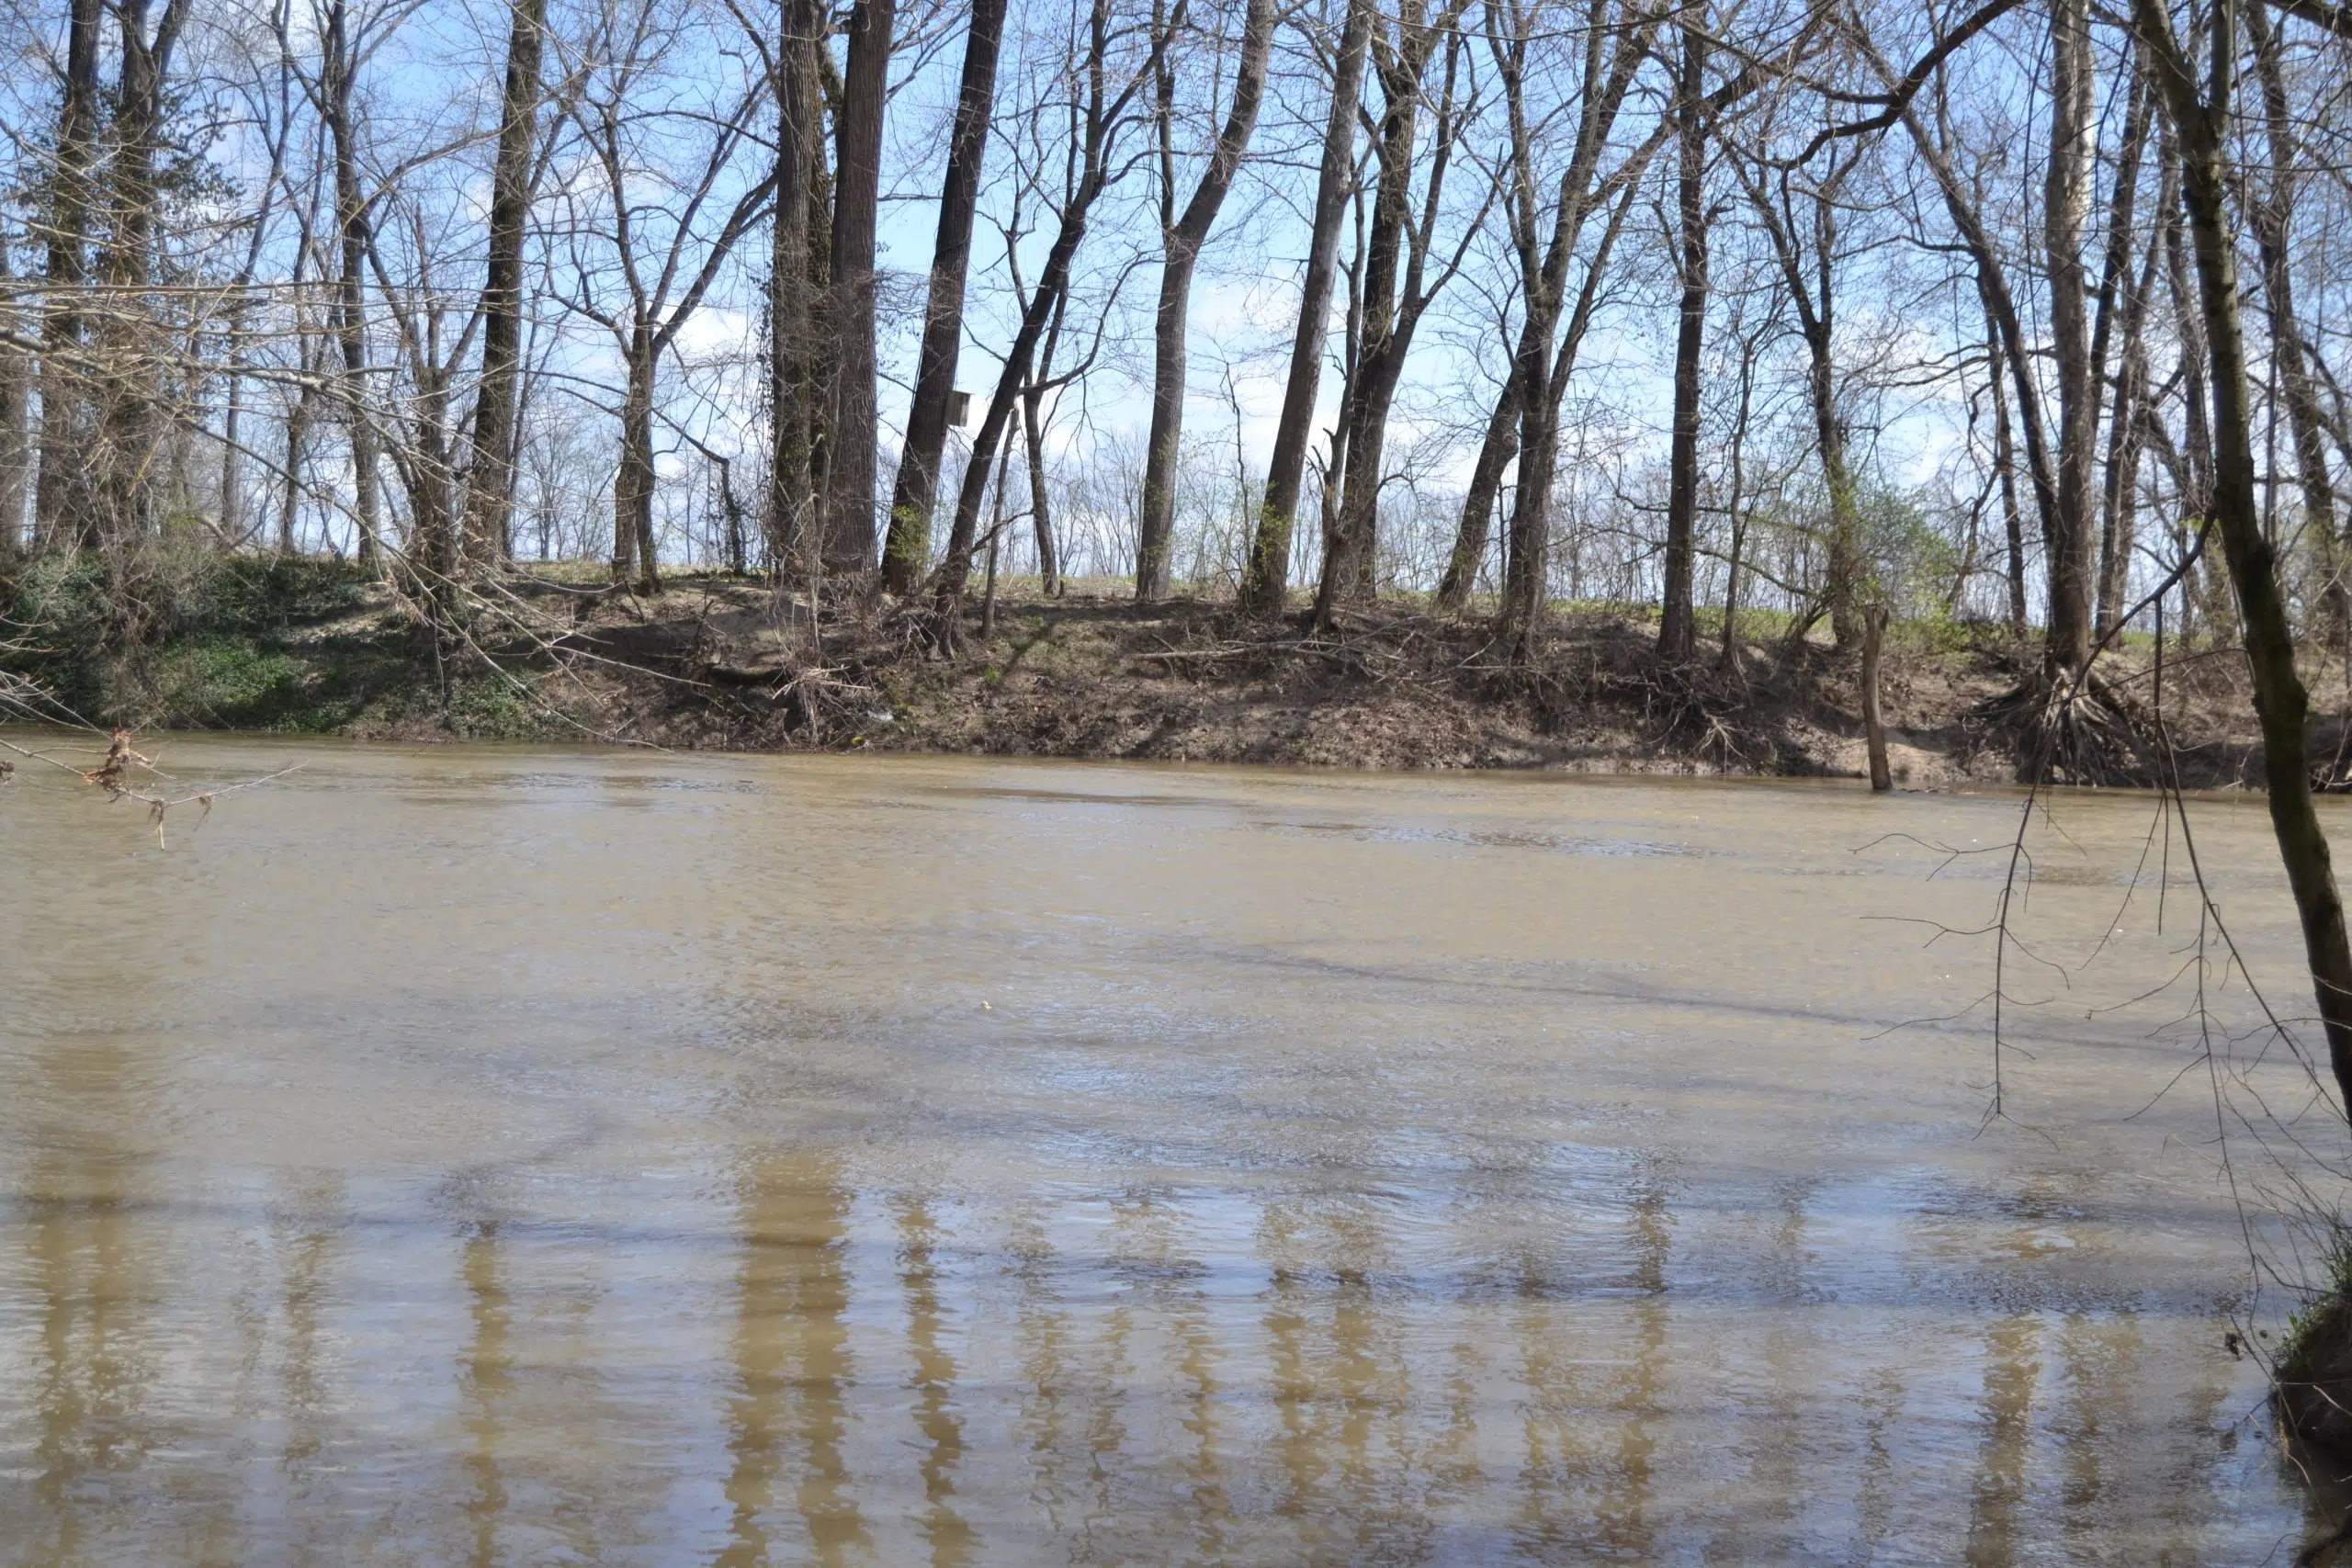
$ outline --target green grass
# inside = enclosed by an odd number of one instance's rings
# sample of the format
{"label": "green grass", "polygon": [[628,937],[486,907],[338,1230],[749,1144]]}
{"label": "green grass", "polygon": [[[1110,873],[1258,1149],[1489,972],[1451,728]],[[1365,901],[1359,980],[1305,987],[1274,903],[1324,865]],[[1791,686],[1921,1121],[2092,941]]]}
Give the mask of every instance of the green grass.
{"label": "green grass", "polygon": [[6,668],[41,682],[83,716],[102,723],[321,732],[346,727],[385,694],[414,686],[413,662],[398,625],[371,612],[372,579],[348,564],[322,558],[234,556],[166,545],[145,552],[126,565],[92,556],[42,558],[16,586],[6,628],[18,648],[4,656]]}
{"label": "green grass", "polygon": [[2352,1231],[2334,1228],[2324,1262],[2324,1280],[2317,1292],[2289,1317],[2280,1341],[2273,1376],[2281,1383],[2308,1383],[2322,1380],[2331,1364],[2340,1364],[2348,1340],[2352,1342]]}
{"label": "green grass", "polygon": [[209,636],[190,638],[167,646],[154,663],[152,678],[154,703],[175,716],[206,716],[211,722],[232,728],[306,728],[316,727],[297,721],[307,710],[303,690],[311,670],[304,660],[288,652],[266,649],[250,639]]}

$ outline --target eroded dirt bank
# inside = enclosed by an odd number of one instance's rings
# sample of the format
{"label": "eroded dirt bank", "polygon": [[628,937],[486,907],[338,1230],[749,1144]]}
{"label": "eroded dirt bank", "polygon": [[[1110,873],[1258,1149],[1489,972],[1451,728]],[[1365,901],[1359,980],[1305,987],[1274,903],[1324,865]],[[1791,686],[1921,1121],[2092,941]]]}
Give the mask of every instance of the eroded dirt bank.
{"label": "eroded dirt bank", "polygon": [[[1207,599],[1138,607],[1109,582],[1047,599],[1032,591],[1002,593],[986,631],[976,606],[958,653],[943,657],[913,607],[828,605],[821,638],[811,635],[805,602],[782,604],[760,581],[682,577],[650,598],[548,574],[520,574],[483,598],[461,638],[435,640],[382,585],[308,570],[261,581],[140,654],[91,654],[52,627],[18,663],[93,719],[152,728],[248,728],[390,738],[587,738],[726,750],[853,749],[1387,768],[1542,768],[1611,772],[1852,774],[1862,769],[1858,659],[1761,615],[1745,618],[1737,652],[1724,659],[1717,624],[1696,663],[1670,667],[1654,657],[1655,619],[1622,606],[1562,606],[1552,615],[1531,660],[1508,661],[1480,619],[1442,620],[1409,604],[1386,604],[1315,636],[1303,614],[1263,623]],[[2017,776],[2018,728],[2001,710],[2037,657],[1998,627],[1897,624],[1885,660],[1883,699],[1897,780],[1917,788]],[[2188,784],[2232,784],[2256,777],[2257,753],[2239,658],[2228,648],[2172,649],[2163,668],[2163,721]],[[2154,645],[2136,637],[2103,659],[2104,683],[2155,738]],[[2341,670],[2313,668],[2318,773],[2344,776],[2346,684]]]}

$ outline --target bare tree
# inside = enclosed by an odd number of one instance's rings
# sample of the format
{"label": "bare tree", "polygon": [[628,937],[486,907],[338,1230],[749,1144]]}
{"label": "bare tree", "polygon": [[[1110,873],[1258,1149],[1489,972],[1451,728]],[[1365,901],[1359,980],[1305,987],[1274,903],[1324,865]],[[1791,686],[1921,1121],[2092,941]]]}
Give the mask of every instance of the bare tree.
{"label": "bare tree", "polygon": [[76,359],[86,332],[85,290],[97,192],[100,0],[72,0],[55,152],[47,173],[45,302],[39,390],[41,409],[35,534],[43,547],[95,543],[85,464],[91,429],[87,394]]}
{"label": "bare tree", "polygon": [[827,291],[829,200],[818,72],[828,21],[819,0],[781,0],[773,40],[761,21],[736,9],[737,19],[760,54],[775,103],[776,131],[774,164],[775,208],[765,305],[767,334],[766,394],[769,431],[764,530],[780,584],[816,533],[824,434],[830,413],[823,398],[818,326],[824,313],[817,305]]}
{"label": "bare tree", "polygon": [[31,337],[22,324],[19,300],[9,258],[9,238],[0,232],[0,579],[13,572],[21,556],[32,469],[32,451],[27,422],[35,366],[31,358],[15,344]]}
{"label": "bare tree", "polygon": [[1113,0],[1090,0],[1065,78],[1077,124],[1071,150],[1074,181],[1058,206],[1056,232],[1035,291],[1031,294],[973,445],[962,483],[945,556],[933,577],[935,612],[941,640],[954,645],[990,472],[1040,341],[1070,284],[1073,263],[1098,202],[1132,167],[1120,144],[1138,121],[1134,107],[1144,87],[1155,79],[1172,27],[1145,27],[1142,56],[1126,71],[1119,69],[1121,53],[1132,53],[1137,28],[1121,22]]}
{"label": "bare tree", "polygon": [[974,0],[942,196],[917,377],[895,482],[883,567],[885,588],[900,597],[912,593],[929,562],[930,531],[964,326],[964,299],[983,157],[988,137],[1005,13],[1005,0]]}
{"label": "bare tree", "polygon": [[[2150,238],[2135,278],[2132,271],[2140,171],[2155,110],[2155,88],[2135,59],[2132,73],[2134,96],[2124,153],[2116,175],[2110,207],[2109,243],[2094,335],[2093,367],[2103,378],[2110,359],[2120,359],[2115,371],[2101,493],[2101,525],[2093,632],[2102,640],[2116,631],[2126,604],[2138,503],[2138,471],[2147,422],[2150,388],[2145,334],[2161,246]],[[2166,208],[2178,205],[2175,165],[2166,163],[2159,199]],[[2113,354],[2113,332],[2121,338],[2120,355]]]}
{"label": "bare tree", "polygon": [[[230,298],[224,325],[228,351],[221,422],[221,465],[220,474],[219,523],[223,538],[241,543],[248,535],[243,521],[243,394],[249,351],[248,338],[256,305],[254,288],[272,236],[277,202],[286,176],[288,152],[294,130],[293,64],[281,50],[277,51],[276,69],[252,83],[253,119],[261,129],[269,164],[250,223],[248,242]],[[285,36],[284,17],[292,0],[275,0],[276,36]]]}
{"label": "bare tree", "polygon": [[1709,288],[1708,230],[1713,219],[1704,206],[1707,126],[1703,115],[1708,39],[1695,13],[1688,13],[1680,27],[1681,56],[1675,107],[1678,151],[1676,213],[1679,295],[1675,363],[1669,488],[1662,611],[1657,646],[1660,655],[1680,662],[1693,657],[1696,635],[1692,570],[1699,497],[1700,383]]}
{"label": "bare tree", "polygon": [[2290,247],[2297,201],[2299,173],[2304,163],[2292,121],[2281,59],[2283,42],[2260,3],[2245,7],[2246,26],[2262,100],[2262,118],[2268,154],[2266,189],[2246,179],[2240,198],[2256,243],[2270,346],[2291,435],[2307,535],[2318,555],[2324,580],[2321,592],[2325,640],[2342,649],[2352,635],[2352,607],[2342,575],[2335,488],[2327,456],[2326,417],[2305,347],[2305,332],[2297,310]]}
{"label": "bare tree", "polygon": [[[1536,168],[1538,114],[1529,96],[1528,66],[1532,43],[1553,19],[1537,6],[1513,6],[1510,31],[1492,27],[1487,37],[1502,80],[1510,125],[1506,207],[1526,312],[1517,352],[1520,413],[1519,475],[1498,632],[1514,657],[1523,656],[1546,594],[1551,536],[1551,494],[1559,458],[1560,412],[1581,345],[1581,321],[1568,316],[1568,278],[1588,219],[1636,182],[1661,138],[1656,134],[1605,175],[1601,171],[1616,122],[1661,24],[1658,16],[1632,0],[1589,0],[1578,28],[1578,85],[1568,160],[1555,183],[1540,180]],[[1605,254],[1589,264],[1578,299],[1589,298]]]}
{"label": "bare tree", "polygon": [[1736,164],[1779,263],[1807,355],[1807,383],[1815,441],[1826,502],[1826,574],[1821,595],[1839,649],[1857,648],[1863,634],[1860,544],[1855,479],[1850,463],[1836,332],[1840,188],[1857,166],[1853,153],[1833,153],[1830,165],[1816,183],[1801,182],[1788,167],[1768,173]]}
{"label": "bare tree", "polygon": [[463,531],[465,552],[477,564],[503,560],[509,553],[517,406],[520,391],[524,254],[529,221],[542,85],[543,41],[547,24],[547,0],[509,0],[510,29],[502,94],[490,215],[486,276],[481,296],[481,366],[472,416]]}
{"label": "bare tree", "polygon": [[[569,302],[573,310],[605,329],[623,365],[619,458],[614,481],[613,580],[653,593],[661,581],[654,519],[657,378],[680,332],[705,300],[737,243],[766,216],[776,176],[774,169],[729,201],[724,188],[766,85],[757,82],[740,91],[720,84],[699,102],[650,114],[637,102],[640,85],[667,68],[673,51],[692,46],[650,0],[624,0],[605,17],[590,47],[597,62],[571,112],[604,183],[594,210],[575,223],[576,238],[600,237],[620,299],[608,305],[584,286]],[[582,254],[573,268],[583,280],[607,271]]]}
{"label": "bare tree", "polygon": [[[1379,171],[1366,249],[1355,362],[1342,414],[1347,444],[1340,507],[1328,532],[1316,613],[1317,625],[1329,625],[1341,604],[1373,592],[1376,525],[1387,422],[1418,326],[1430,305],[1459,268],[1477,220],[1471,222],[1455,250],[1432,275],[1428,271],[1449,169],[1467,107],[1456,92],[1474,97],[1476,89],[1462,82],[1469,44],[1456,25],[1465,6],[1452,0],[1431,17],[1418,0],[1403,0],[1392,39],[1385,24],[1374,27],[1374,53],[1385,109],[1374,143]],[[1418,215],[1411,205],[1419,119],[1428,64],[1441,42],[1446,51],[1443,85],[1437,101],[1430,163]]]}
{"label": "bare tree", "polygon": [[[324,13],[316,19],[323,41],[322,68],[311,96],[332,142],[340,273],[335,291],[334,325],[344,361],[340,400],[351,449],[355,516],[358,532],[358,558],[365,570],[378,568],[381,536],[378,445],[368,406],[368,347],[364,272],[368,243],[368,205],[360,172],[354,96],[360,51],[350,26],[348,0],[325,0]],[[447,541],[428,537],[419,554],[430,570],[445,574],[449,564]]]}
{"label": "bare tree", "polygon": [[2261,526],[2231,199],[2230,129],[2239,51],[2234,5],[2217,6],[2205,16],[2210,63],[2201,73],[2183,47],[2163,0],[2134,0],[2132,16],[2175,129],[2183,174],[2182,194],[2197,262],[2199,310],[2210,362],[2213,473],[2212,513],[2228,561],[2245,630],[2245,649],[2262,731],[2269,814],[2298,913],[2341,1107],[2352,1108],[2352,950],[2326,837],[2314,807],[2306,764],[2309,698],[2296,668],[2292,629],[2278,573],[2278,551]]}
{"label": "bare tree", "polygon": [[2052,0],[2051,10],[2051,143],[2044,178],[2043,225],[2051,339],[2058,382],[2058,439],[2055,504],[2049,521],[2044,566],[2050,583],[2044,662],[2054,671],[2078,672],[2088,658],[2092,630],[2091,488],[2100,398],[2091,357],[2087,308],[2088,288],[2082,253],[2091,202],[2096,128],[2088,0]]}
{"label": "bare tree", "polygon": [[882,134],[896,16],[895,0],[854,0],[846,27],[849,54],[835,126],[837,148],[830,276],[834,299],[827,318],[837,355],[832,409],[824,566],[832,573],[870,571],[875,565],[876,476],[876,247],[881,175]]}
{"label": "bare tree", "polygon": [[[1181,452],[1187,363],[1188,315],[1192,281],[1204,245],[1230,189],[1255,128],[1263,92],[1275,19],[1273,0],[1247,0],[1228,113],[1197,186],[1180,215],[1175,210],[1170,107],[1164,92],[1160,110],[1162,276],[1155,323],[1154,377],[1136,575],[1138,600],[1163,599],[1170,591],[1170,548],[1172,537],[1176,471]],[[1162,82],[1172,82],[1172,73],[1163,61]]]}
{"label": "bare tree", "polygon": [[1241,594],[1243,604],[1262,615],[1278,614],[1286,602],[1294,523],[1302,488],[1329,324],[1330,301],[1337,276],[1339,245],[1354,175],[1354,149],[1362,88],[1375,10],[1374,0],[1346,0],[1345,20],[1335,50],[1333,88],[1314,203],[1310,243],[1286,384],[1259,520],[1253,534]]}

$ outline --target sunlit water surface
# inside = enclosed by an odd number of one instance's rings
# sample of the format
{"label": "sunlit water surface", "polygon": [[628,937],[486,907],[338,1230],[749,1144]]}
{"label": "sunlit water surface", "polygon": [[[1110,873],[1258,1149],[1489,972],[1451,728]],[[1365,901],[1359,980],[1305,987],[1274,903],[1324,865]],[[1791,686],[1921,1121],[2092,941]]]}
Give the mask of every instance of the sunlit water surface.
{"label": "sunlit water surface", "polygon": [[[2015,800],[1866,795],[1853,786],[1285,773],[895,759],[752,760],[441,746],[416,750],[174,739],[162,760],[192,782],[304,771],[171,820],[165,850],[137,812],[35,765],[0,795],[0,1560],[10,1563],[2247,1562],[2290,1558],[2313,1510],[2268,1436],[2258,1371],[2222,1345],[2248,1276],[2201,1076],[2138,1112],[2192,1058],[2170,1002],[2086,1017],[2173,972],[2189,906],[2175,882],[2161,938],[2148,893],[2064,1000],[2024,1015],[2003,1076],[2012,1119],[1983,1130],[1995,1069],[1983,1012],[1938,1025],[1986,990],[1988,950],[1905,919],[1974,928],[1990,916],[2001,857],[1951,865],[1894,831],[1962,847],[2006,839]],[[2067,800],[2042,852],[2032,918],[2072,964],[2114,918],[2151,825],[2144,798]],[[2293,1000],[2294,942],[2258,804],[2199,805],[2199,844],[2257,971]],[[2020,995],[2061,995],[2047,972],[2011,976]]]}

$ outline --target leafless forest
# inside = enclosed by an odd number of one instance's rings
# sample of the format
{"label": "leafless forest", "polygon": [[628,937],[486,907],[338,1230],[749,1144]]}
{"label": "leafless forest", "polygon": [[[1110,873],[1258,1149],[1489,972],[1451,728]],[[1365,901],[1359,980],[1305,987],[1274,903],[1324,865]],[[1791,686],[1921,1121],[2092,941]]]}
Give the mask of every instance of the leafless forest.
{"label": "leafless forest", "polygon": [[1307,592],[1324,623],[1379,593],[1419,592],[1517,641],[1557,599],[1658,605],[1661,651],[1689,660],[1749,610],[1857,639],[1866,610],[2013,626],[2070,671],[2120,623],[2237,636],[2233,571],[2276,578],[2260,632],[2337,649],[2347,635],[2337,488],[2352,439],[2342,380],[2347,11],[2312,0],[2248,8],[1988,0],[1978,6],[1429,0],[1083,0],[1052,4],[701,0],[78,0],[9,15],[0,544],[10,580],[96,558],[125,594],[157,551],[265,551],[345,557],[445,603],[516,559],[595,560],[640,588],[689,567],[867,583],[956,615],[982,560],[1038,579],[1125,577],[1147,601],[1189,588],[1269,610]]}
{"label": "leafless forest", "polygon": [[75,1],[9,17],[10,174],[0,356],[0,560],[15,638],[137,648],[168,630],[175,585],[203,561],[331,559],[388,587],[449,668],[484,659],[516,582],[650,596],[681,570],[771,583],[776,612],[888,605],[942,654],[1016,577],[1048,603],[1070,578],[1122,581],[1146,604],[1180,593],[1327,633],[1387,598],[1479,633],[1485,670],[1523,666],[1562,601],[1617,606],[1671,669],[1733,668],[1746,628],[1854,649],[1871,617],[1999,630],[2017,650],[2019,747],[2082,777],[2137,747],[2147,726],[2091,665],[2126,633],[2244,652],[2266,750],[2291,772],[2307,751],[2305,674],[2352,650],[2336,489],[2352,441],[2341,376],[2348,11],[2317,1],[2117,12],[2079,0],[1929,6],[1115,0],[1031,6],[671,0]]}

